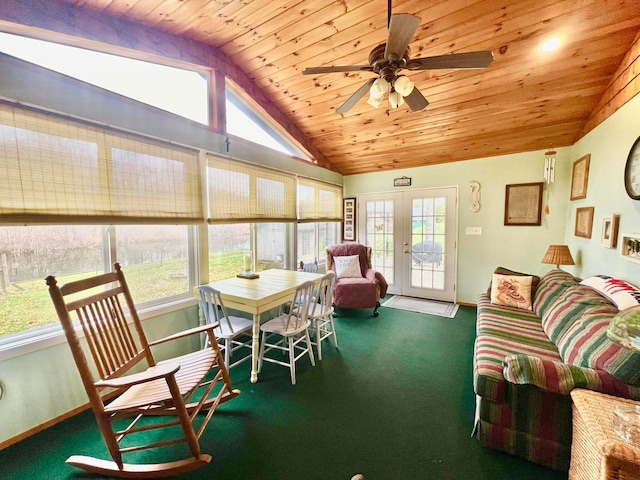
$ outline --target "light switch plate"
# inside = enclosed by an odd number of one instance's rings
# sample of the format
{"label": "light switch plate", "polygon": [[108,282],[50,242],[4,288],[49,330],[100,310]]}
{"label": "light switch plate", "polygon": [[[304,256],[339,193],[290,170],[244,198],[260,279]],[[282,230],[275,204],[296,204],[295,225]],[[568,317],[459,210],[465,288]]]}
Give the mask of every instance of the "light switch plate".
{"label": "light switch plate", "polygon": [[482,235],[482,227],[466,227],[466,235]]}

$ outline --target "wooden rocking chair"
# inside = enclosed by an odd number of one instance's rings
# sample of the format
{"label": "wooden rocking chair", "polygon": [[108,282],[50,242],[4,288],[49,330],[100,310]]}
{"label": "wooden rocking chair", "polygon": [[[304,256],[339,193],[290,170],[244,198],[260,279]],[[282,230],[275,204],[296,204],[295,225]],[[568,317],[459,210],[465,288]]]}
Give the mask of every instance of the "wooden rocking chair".
{"label": "wooden rocking chair", "polygon": [[[211,456],[200,452],[199,440],[218,405],[239,395],[240,391],[232,389],[230,378],[213,331],[219,325],[215,324],[190,329],[153,342],[147,340],[120,265],[116,263],[112,272],[58,286],[53,275],[46,278],[50,295],[63,328],[102,435],[113,461],[75,455],[68,458],[67,463],[93,473],[124,478],[154,478],[179,474],[199,468],[210,462]],[[156,362],[150,347],[191,335],[199,335],[205,332],[209,338],[208,346],[204,349],[166,360]],[[165,463],[123,463],[123,454],[149,449],[172,446],[186,442],[190,455],[185,451],[185,458]],[[85,338],[80,342],[70,313],[74,311]],[[130,369],[141,364],[147,368],[142,372],[125,375]],[[123,419],[127,425],[123,428],[119,425]],[[159,435],[153,430],[166,429]],[[125,307],[128,311],[129,324],[125,315]]]}

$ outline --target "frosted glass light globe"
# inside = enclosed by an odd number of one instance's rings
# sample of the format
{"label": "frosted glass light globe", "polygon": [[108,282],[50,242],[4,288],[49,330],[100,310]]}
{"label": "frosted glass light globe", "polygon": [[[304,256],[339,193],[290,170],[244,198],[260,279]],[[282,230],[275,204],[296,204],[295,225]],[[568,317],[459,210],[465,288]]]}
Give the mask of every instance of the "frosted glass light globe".
{"label": "frosted glass light globe", "polygon": [[404,76],[400,76],[395,80],[394,84],[394,88],[396,92],[400,93],[404,98],[412,92],[414,88],[414,84],[408,77]]}

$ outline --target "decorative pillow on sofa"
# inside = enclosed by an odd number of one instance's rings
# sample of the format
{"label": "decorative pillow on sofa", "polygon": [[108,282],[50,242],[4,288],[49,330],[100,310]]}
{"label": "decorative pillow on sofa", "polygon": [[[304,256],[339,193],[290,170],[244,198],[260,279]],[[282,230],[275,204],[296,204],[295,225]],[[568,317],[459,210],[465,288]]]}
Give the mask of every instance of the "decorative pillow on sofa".
{"label": "decorative pillow on sofa", "polygon": [[493,274],[491,290],[491,303],[524,309],[531,310],[532,307],[531,296],[532,276],[508,275]]}
{"label": "decorative pillow on sofa", "polygon": [[[539,276],[529,274],[521,272],[514,271],[503,267],[497,267],[493,273],[495,274],[515,276],[532,276],[531,294],[532,298],[535,298],[536,291],[540,280]],[[488,286],[487,295],[491,296],[492,281]]]}
{"label": "decorative pillow on sofa", "polygon": [[336,270],[336,276],[339,278],[362,278],[362,274],[360,268],[360,262],[359,255],[354,255],[350,256],[338,256],[334,257],[334,261]]}
{"label": "decorative pillow on sofa", "polygon": [[601,294],[612,301],[620,311],[630,307],[640,304],[640,289],[633,285],[623,280],[604,275],[597,275],[586,279],[581,282],[581,283],[594,289]]}

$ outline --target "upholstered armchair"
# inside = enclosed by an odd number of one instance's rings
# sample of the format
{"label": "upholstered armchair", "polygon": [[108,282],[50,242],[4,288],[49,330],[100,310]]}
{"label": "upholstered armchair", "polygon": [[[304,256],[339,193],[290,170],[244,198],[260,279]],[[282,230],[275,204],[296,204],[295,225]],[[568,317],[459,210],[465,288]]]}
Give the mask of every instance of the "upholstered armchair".
{"label": "upholstered armchair", "polygon": [[353,308],[357,309],[374,308],[373,315],[378,316],[378,309],[380,305],[380,300],[385,297],[388,286],[387,282],[381,273],[372,269],[371,258],[371,248],[360,244],[337,244],[326,247],[327,261],[327,271],[333,271],[337,274],[334,295],[334,306],[341,308]]}

